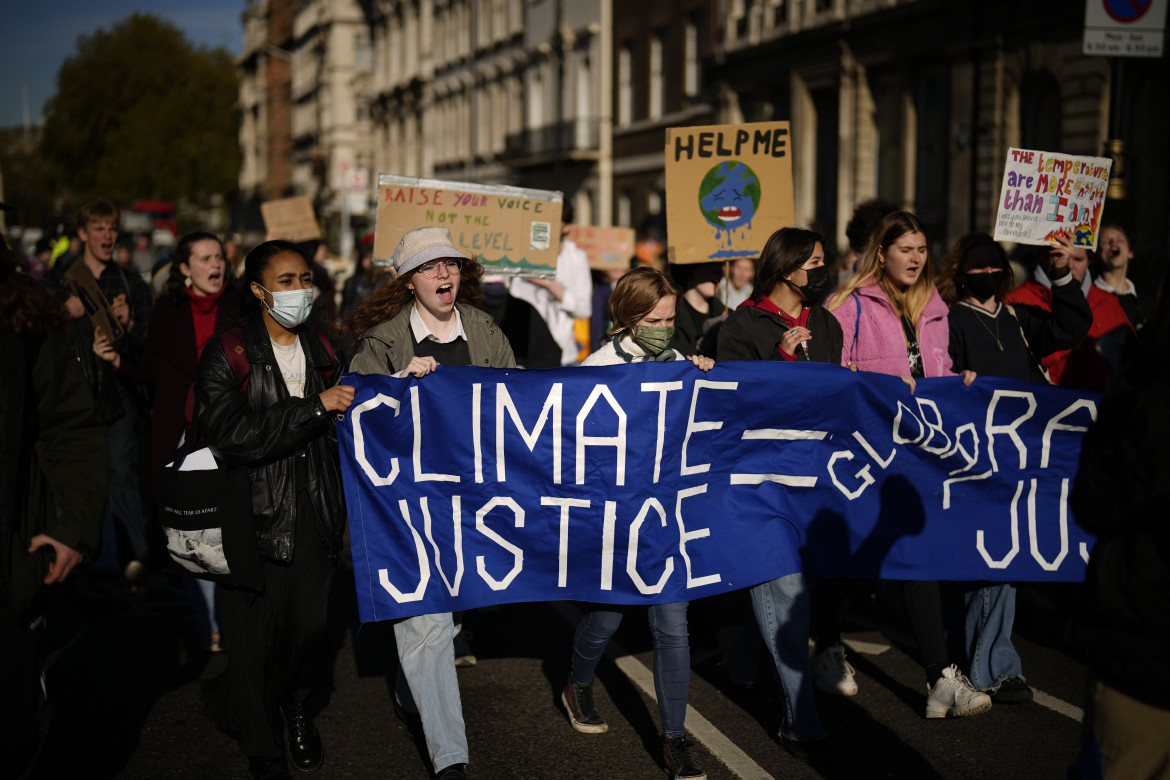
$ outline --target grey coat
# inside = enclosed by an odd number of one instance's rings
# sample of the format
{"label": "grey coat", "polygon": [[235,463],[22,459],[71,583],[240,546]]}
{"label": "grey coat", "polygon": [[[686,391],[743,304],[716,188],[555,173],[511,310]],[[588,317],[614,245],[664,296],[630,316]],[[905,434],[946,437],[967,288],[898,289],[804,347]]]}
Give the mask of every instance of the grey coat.
{"label": "grey coat", "polygon": [[[362,336],[350,365],[350,371],[363,374],[393,374],[404,369],[415,356],[410,327],[410,316],[414,306],[413,302],[394,317],[371,328]],[[483,367],[514,368],[516,364],[510,344],[500,328],[488,314],[470,305],[459,303],[458,307],[468,342],[471,365]]]}

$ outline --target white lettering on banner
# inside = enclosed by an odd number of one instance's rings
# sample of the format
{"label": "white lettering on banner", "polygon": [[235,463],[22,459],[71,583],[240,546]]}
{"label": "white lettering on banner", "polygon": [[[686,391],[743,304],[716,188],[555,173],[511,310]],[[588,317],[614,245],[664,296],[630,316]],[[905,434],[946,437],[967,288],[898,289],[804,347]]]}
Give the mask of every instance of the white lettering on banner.
{"label": "white lettering on banner", "polygon": [[523,528],[525,512],[514,499],[507,497],[494,497],[476,513],[476,527],[478,531],[512,554],[514,559],[513,567],[502,580],[497,580],[487,572],[484,555],[476,556],[477,571],[483,581],[493,590],[499,591],[506,589],[520,572],[523,566],[523,550],[506,540],[485,524],[485,516],[498,506],[508,507],[513,511],[515,518],[514,524],[516,528]]}
{"label": "white lettering on banner", "polygon": [[482,434],[481,429],[481,411],[482,389],[481,383],[472,383],[472,429],[473,451],[476,484],[483,484]]}
{"label": "white lettering on banner", "polygon": [[689,466],[687,462],[687,448],[692,434],[697,432],[719,430],[723,425],[722,421],[695,421],[695,414],[700,390],[705,388],[735,391],[738,387],[738,382],[718,382],[706,380],[696,380],[694,383],[689,415],[681,453],[681,468],[680,475],[685,476],[706,473],[710,467],[709,463]]}
{"label": "white lettering on banner", "polygon": [[[925,441],[918,445],[924,450],[943,457],[951,449],[951,441],[944,431],[941,414],[935,402],[925,398],[917,398],[917,403],[927,430],[930,432]],[[947,442],[941,446],[929,446],[931,442],[937,433]],[[928,419],[926,412],[927,407],[933,411],[934,421],[933,425]]]}
{"label": "white lettering on banner", "polygon": [[1059,518],[1060,550],[1053,562],[1048,562],[1041,554],[1039,550],[1035,504],[1035,497],[1038,479],[1032,478],[1028,504],[1030,544],[1032,557],[1036,560],[1045,571],[1056,571],[1068,553],[1068,541],[1067,503],[1069,480],[1065,478],[1061,480],[1061,493],[1059,505]]}
{"label": "white lettering on banner", "polygon": [[1088,426],[1062,424],[1063,420],[1082,409],[1088,410],[1091,424],[1096,420],[1097,412],[1095,403],[1087,399],[1079,399],[1050,420],[1045,429],[1042,439],[1042,452],[1040,468],[1048,468],[1052,434],[1055,431],[1084,432],[1088,431]]}
{"label": "white lettering on banner", "polygon": [[560,506],[559,542],[558,555],[558,587],[564,588],[567,584],[568,548],[568,539],[570,512],[570,507],[587,508],[591,507],[591,501],[584,499],[561,498],[553,497],[541,497],[541,506]]}
{"label": "white lettering on banner", "polygon": [[[1037,407],[1037,403],[1033,394],[1029,392],[996,389],[987,409],[985,427],[985,433],[987,440],[987,449],[993,472],[998,472],[999,468],[996,460],[994,446],[994,438],[996,434],[1006,434],[1015,445],[1019,454],[1019,468],[1026,468],[1027,454],[1027,448],[1017,432],[1017,428],[1033,416]],[[1029,408],[1007,425],[994,425],[993,421],[997,407],[1000,401],[1006,398],[1021,398],[1026,400]]]}
{"label": "white lettering on banner", "polygon": [[642,392],[659,392],[657,427],[657,435],[653,484],[658,483],[660,477],[662,454],[664,445],[666,412],[666,397],[668,392],[680,389],[684,386],[681,381],[667,382],[641,383]]}
{"label": "white lettering on banner", "polygon": [[604,507],[603,533],[600,589],[605,590],[612,590],[612,581],[615,543],[616,507],[616,501],[606,501]]}
{"label": "white lettering on banner", "polygon": [[385,486],[393,483],[399,473],[398,458],[391,458],[391,469],[388,475],[382,478],[367,458],[365,443],[365,435],[361,419],[363,414],[384,405],[389,406],[394,409],[394,417],[400,413],[400,401],[380,393],[355,407],[351,412],[351,422],[353,430],[355,458],[365,474],[375,486]]}
{"label": "white lettering on banner", "polygon": [[693,577],[692,562],[686,550],[686,546],[689,541],[710,537],[710,528],[702,528],[687,532],[683,518],[682,509],[682,503],[685,498],[706,493],[708,485],[704,484],[679,491],[676,500],[676,509],[675,514],[680,534],[679,545],[680,554],[684,561],[687,574],[687,588],[699,587],[720,582],[722,576],[718,573],[701,577]]}
{"label": "white lettering on banner", "polygon": [[1089,562],[1090,553],[1089,552],[1087,543],[1083,541],[1079,543],[1079,550],[1081,557],[1086,564]]}
{"label": "white lettering on banner", "polygon": [[883,470],[887,468],[893,460],[897,452],[896,448],[892,449],[888,457],[884,460],[880,457],[872,446],[859,431],[854,431],[852,436]]}
{"label": "white lettering on banner", "polygon": [[460,477],[456,475],[439,473],[423,473],[421,463],[421,451],[422,431],[420,415],[418,386],[413,384],[410,388],[412,406],[413,438],[413,452],[414,478],[416,482],[434,481],[439,482],[460,482]]}
{"label": "white lettering on banner", "polygon": [[666,558],[663,575],[653,587],[647,585],[637,570],[638,544],[640,529],[650,508],[654,509],[659,515],[661,527],[667,527],[667,515],[661,503],[655,498],[648,498],[643,504],[634,522],[630,528],[627,556],[627,574],[641,593],[645,595],[653,595],[661,592],[673,571],[674,567],[673,555]]}
{"label": "white lettering on banner", "polygon": [[[921,420],[907,407],[901,401],[897,401],[897,413],[893,422],[892,431],[892,437],[895,444],[917,444],[925,435],[925,426]],[[903,437],[900,432],[904,410],[918,426],[918,434],[912,439]]]}
{"label": "white lettering on banner", "polygon": [[[983,529],[978,529],[976,533],[976,548],[989,568],[996,569],[1005,569],[1016,556],[1020,549],[1019,537],[1018,504],[1024,485],[1023,481],[1019,481],[1011,505],[1010,511],[1012,546],[1009,552],[1001,559],[997,560],[992,558],[985,546],[985,533]],[[990,476],[990,471],[985,474],[973,478],[977,479]],[[1029,497],[1029,505],[1032,506],[1032,497]],[[1035,483],[1033,483],[1033,493],[1035,488]]]}
{"label": "white lettering on banner", "polygon": [[447,577],[442,567],[440,550],[434,539],[427,497],[420,497],[420,503],[424,521],[424,532],[433,550],[435,567],[443,581],[450,595],[454,597],[458,596],[464,572],[462,533],[461,496],[456,495],[451,498],[452,508],[453,540],[456,562],[456,570],[453,584]]}
{"label": "white lettering on banner", "polygon": [[[943,482],[943,510],[949,509],[951,504],[950,489],[953,483],[986,479],[993,473],[989,470],[982,474],[959,477],[955,475],[967,473],[978,461],[979,455],[979,437],[974,423],[965,423],[956,430],[954,446],[940,457],[946,458],[959,453],[965,462],[964,466],[949,473],[949,478]],[[972,443],[972,450],[968,450],[962,443],[963,433],[969,433]]]}
{"label": "white lettering on banner", "polygon": [[505,408],[529,450],[533,452],[551,412],[553,416],[552,430],[553,442],[553,484],[561,484],[562,420],[562,398],[563,384],[558,382],[552,385],[533,430],[531,434],[526,430],[505,384],[497,382],[496,423],[496,445],[497,479],[501,484],[505,482],[504,414]]}
{"label": "white lettering on banner", "polygon": [[399,603],[415,602],[421,600],[429,582],[430,570],[422,540],[417,531],[411,523],[408,504],[406,500],[399,500],[399,508],[403,518],[413,537],[420,575],[418,584],[415,590],[409,594],[401,591],[390,582],[387,569],[379,569],[379,580],[383,588]]}
{"label": "white lettering on banner", "polygon": [[842,459],[850,461],[854,459],[853,453],[847,450],[840,450],[833,453],[829,460],[827,468],[833,483],[849,501],[856,500],[875,480],[870,471],[870,464],[865,464],[853,476],[861,480],[861,485],[853,491],[846,487],[838,478],[835,472],[835,467],[838,460]]}
{"label": "white lettering on banner", "polygon": [[[583,485],[585,480],[585,446],[613,446],[616,450],[616,475],[615,484],[623,487],[625,483],[625,451],[627,416],[612,394],[607,385],[597,383],[576,418],[576,484]],[[600,396],[604,397],[612,410],[618,415],[618,431],[616,436],[608,437],[586,436],[584,432],[585,422]]]}
{"label": "white lettering on banner", "polygon": [[[771,473],[734,473],[730,475],[730,485],[751,485],[760,484],[766,481],[793,487],[814,487],[817,481],[817,476],[794,476]],[[827,433],[823,431],[767,428],[769,429],[748,429],[741,435],[741,440],[784,440],[788,441],[809,440],[823,440]]]}

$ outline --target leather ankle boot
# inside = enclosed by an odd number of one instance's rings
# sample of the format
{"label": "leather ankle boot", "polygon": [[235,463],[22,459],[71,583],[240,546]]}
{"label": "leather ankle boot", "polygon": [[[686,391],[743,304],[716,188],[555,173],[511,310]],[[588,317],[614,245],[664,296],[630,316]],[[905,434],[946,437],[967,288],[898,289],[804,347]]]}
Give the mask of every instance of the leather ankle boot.
{"label": "leather ankle boot", "polygon": [[323,751],[320,738],[305,710],[303,703],[290,697],[280,706],[288,732],[287,753],[291,767],[300,774],[313,774],[321,768],[323,761]]}

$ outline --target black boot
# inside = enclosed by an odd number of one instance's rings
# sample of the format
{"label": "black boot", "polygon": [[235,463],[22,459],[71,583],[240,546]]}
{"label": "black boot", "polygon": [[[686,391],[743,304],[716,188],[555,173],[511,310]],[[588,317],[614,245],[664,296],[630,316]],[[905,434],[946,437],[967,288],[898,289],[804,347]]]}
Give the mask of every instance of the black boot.
{"label": "black boot", "polygon": [[295,771],[301,774],[313,774],[321,768],[323,761],[323,751],[320,738],[305,710],[303,703],[291,697],[286,699],[281,709],[288,732],[287,753],[290,764]]}
{"label": "black boot", "polygon": [[248,761],[248,780],[291,780],[291,775],[288,773],[284,758],[276,758],[250,757]]}

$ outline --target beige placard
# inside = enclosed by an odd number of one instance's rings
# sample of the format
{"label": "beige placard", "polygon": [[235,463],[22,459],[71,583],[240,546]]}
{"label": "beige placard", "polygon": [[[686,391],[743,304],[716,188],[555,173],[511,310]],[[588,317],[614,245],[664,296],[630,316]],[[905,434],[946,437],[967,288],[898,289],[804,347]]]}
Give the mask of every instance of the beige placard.
{"label": "beige placard", "polygon": [[96,331],[100,330],[112,343],[116,343],[127,333],[113,312],[110,303],[102,292],[95,278],[82,257],[71,264],[65,273],[66,280],[81,302],[88,318]]}
{"label": "beige placard", "polygon": [[635,253],[636,236],[634,229],[621,227],[604,227],[572,225],[566,237],[586,253],[591,270],[627,270],[630,266],[630,261]]}
{"label": "beige placard", "polygon": [[789,122],[768,122],[747,124],[674,128],[666,129],[666,170],[668,253],[671,263],[698,263],[758,256],[768,238],[778,229],[795,224]]}
{"label": "beige placard", "polygon": [[267,235],[296,243],[320,239],[322,235],[310,199],[306,196],[296,196],[288,198],[261,203],[261,211]]}
{"label": "beige placard", "polygon": [[507,186],[425,179],[381,174],[378,183],[378,201],[374,248],[375,265],[390,265],[397,244],[405,233],[418,227],[435,226],[450,228],[454,244],[469,256],[476,257],[492,273],[553,279],[560,245],[561,215],[563,197],[560,192]]}

